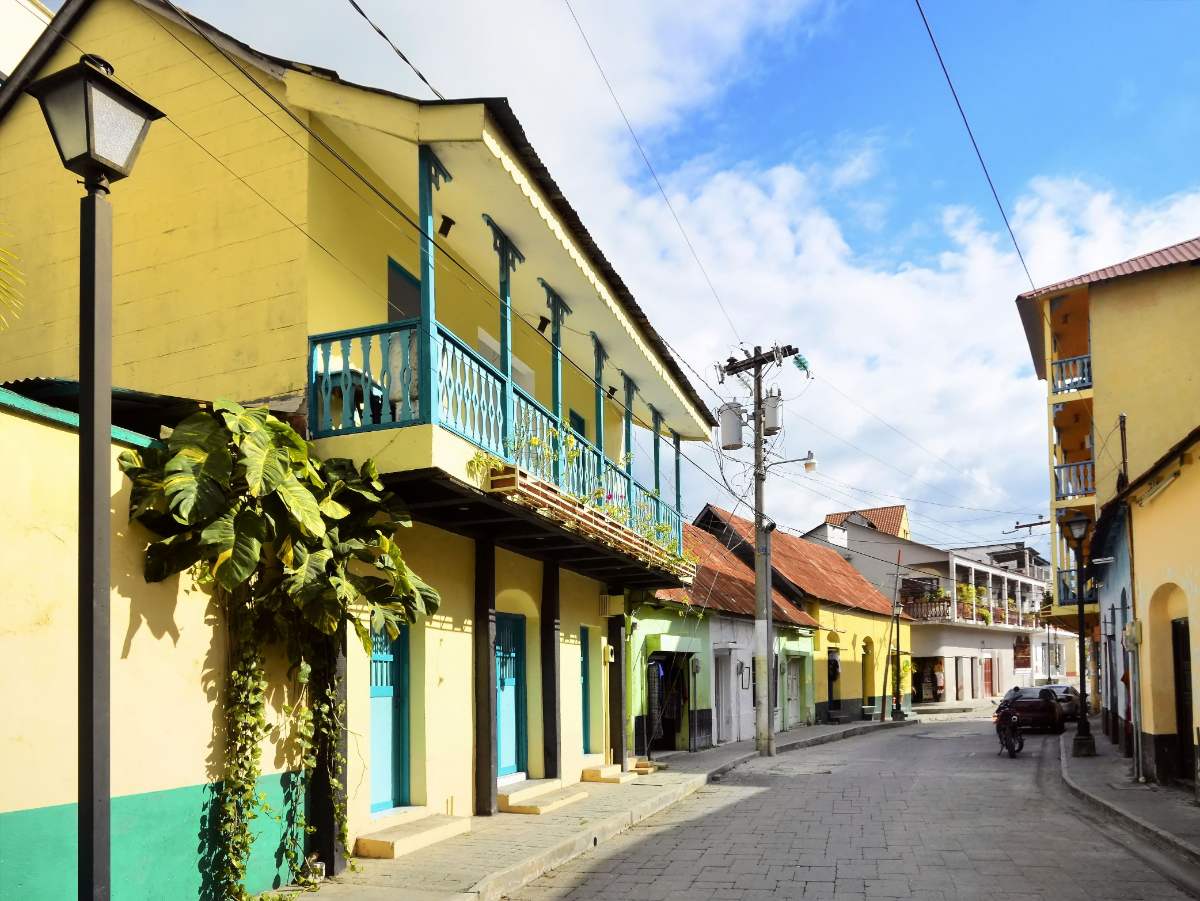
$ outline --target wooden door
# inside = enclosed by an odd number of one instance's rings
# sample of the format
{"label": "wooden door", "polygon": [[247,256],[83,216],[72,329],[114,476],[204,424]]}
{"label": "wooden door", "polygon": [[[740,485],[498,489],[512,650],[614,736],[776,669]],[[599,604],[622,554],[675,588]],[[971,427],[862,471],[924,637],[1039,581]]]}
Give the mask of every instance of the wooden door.
{"label": "wooden door", "polygon": [[1189,619],[1183,618],[1171,621],[1174,674],[1174,695],[1176,715],[1177,755],[1176,773],[1178,777],[1190,781],[1195,778],[1195,767],[1192,708],[1192,685]]}
{"label": "wooden door", "polygon": [[370,713],[371,729],[370,752],[370,796],[372,812],[408,805],[409,801],[409,702],[408,629],[405,625],[396,641],[391,641],[385,633],[374,633],[370,669]]}

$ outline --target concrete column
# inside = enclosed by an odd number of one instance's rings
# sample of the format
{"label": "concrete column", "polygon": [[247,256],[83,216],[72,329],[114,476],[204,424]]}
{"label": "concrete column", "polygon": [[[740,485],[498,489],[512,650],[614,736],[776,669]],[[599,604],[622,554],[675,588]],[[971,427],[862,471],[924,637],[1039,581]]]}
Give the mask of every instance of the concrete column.
{"label": "concrete column", "polygon": [[542,597],[540,615],[541,679],[542,697],[544,774],[546,779],[561,778],[561,725],[559,703],[560,669],[560,572],[557,562],[544,561],[543,568]]}
{"label": "concrete column", "polygon": [[950,577],[951,621],[958,621],[957,593],[956,566],[953,556],[951,556],[949,569]]}
{"label": "concrete column", "polygon": [[626,697],[626,661],[625,620],[624,613],[608,617],[608,642],[615,658],[608,667],[609,677],[609,691],[610,745],[613,763],[619,764],[623,772],[627,770],[628,749],[626,743],[626,722],[627,718]]}
{"label": "concrete column", "polygon": [[496,690],[495,655],[496,624],[495,607],[495,548],[492,539],[476,539],[475,546],[474,652],[475,716],[475,815],[488,816],[497,814],[497,760]]}

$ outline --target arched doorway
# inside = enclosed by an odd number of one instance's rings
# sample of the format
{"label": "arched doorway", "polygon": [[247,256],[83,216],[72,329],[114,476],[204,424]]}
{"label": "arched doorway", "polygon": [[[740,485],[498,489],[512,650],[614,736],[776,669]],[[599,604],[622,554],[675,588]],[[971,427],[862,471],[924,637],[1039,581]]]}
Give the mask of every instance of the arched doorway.
{"label": "arched doorway", "polygon": [[861,654],[861,689],[862,703],[864,707],[872,706],[874,702],[875,678],[875,662],[873,641],[869,636],[863,639]]}
{"label": "arched doorway", "polygon": [[1160,783],[1175,779],[1193,780],[1195,775],[1192,705],[1192,670],[1187,597],[1176,583],[1166,583],[1157,588],[1150,599],[1145,653],[1148,696],[1144,699],[1147,716],[1144,729],[1150,736],[1154,776]]}

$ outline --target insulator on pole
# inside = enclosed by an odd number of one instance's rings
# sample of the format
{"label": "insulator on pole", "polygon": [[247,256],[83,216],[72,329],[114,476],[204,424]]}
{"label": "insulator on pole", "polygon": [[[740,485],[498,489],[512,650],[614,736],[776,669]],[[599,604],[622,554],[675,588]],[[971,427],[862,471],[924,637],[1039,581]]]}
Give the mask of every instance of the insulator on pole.
{"label": "insulator on pole", "polygon": [[727,402],[717,409],[720,433],[720,442],[723,450],[737,450],[743,447],[742,429],[743,425],[743,408],[738,402]]}
{"label": "insulator on pole", "polygon": [[769,437],[778,433],[782,427],[782,393],[777,387],[768,391],[764,399],[764,434]]}

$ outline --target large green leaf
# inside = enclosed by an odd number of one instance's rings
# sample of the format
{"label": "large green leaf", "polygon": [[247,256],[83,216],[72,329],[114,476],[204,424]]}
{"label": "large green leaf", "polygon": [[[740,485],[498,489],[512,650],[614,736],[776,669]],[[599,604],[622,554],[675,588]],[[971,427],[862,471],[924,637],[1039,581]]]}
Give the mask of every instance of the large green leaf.
{"label": "large green leaf", "polygon": [[205,523],[220,515],[225,509],[228,502],[227,492],[232,468],[232,459],[226,444],[222,443],[208,450],[196,445],[185,445],[169,460],[164,468],[163,488],[172,514],[182,523],[193,525]]}
{"label": "large green leaf", "polygon": [[285,505],[289,514],[302,533],[311,537],[319,538],[325,534],[325,525],[316,498],[290,471],[276,488],[274,493]]}
{"label": "large green leaf", "polygon": [[256,408],[248,410],[233,401],[225,400],[219,400],[214,403],[214,411],[220,414],[228,430],[236,436],[243,436],[263,429],[270,415],[267,408]]}
{"label": "large green leaf", "polygon": [[188,569],[201,559],[203,551],[199,537],[193,532],[185,532],[152,543],[148,546],[144,563],[144,577],[147,582],[159,582],[175,574]]}
{"label": "large green leaf", "polygon": [[169,451],[174,456],[186,447],[196,447],[208,454],[223,448],[227,449],[229,436],[221,421],[208,412],[198,412],[188,417],[176,426],[167,441]]}
{"label": "large green leaf", "polygon": [[246,480],[250,495],[257,497],[262,497],[274,491],[291,472],[291,460],[287,447],[281,446],[275,437],[275,433],[266,427],[244,435],[240,448],[239,468]]}
{"label": "large green leaf", "polygon": [[201,535],[202,543],[219,551],[213,566],[214,576],[223,587],[231,590],[247,581],[257,568],[260,561],[262,544],[266,539],[266,525],[264,519],[253,509],[234,509],[205,528]]}
{"label": "large green leaf", "polygon": [[332,551],[325,549],[310,552],[302,543],[296,543],[293,553],[294,566],[287,570],[288,576],[285,582],[285,588],[292,597],[297,598],[315,585],[325,584],[327,575],[327,567],[333,557]]}

